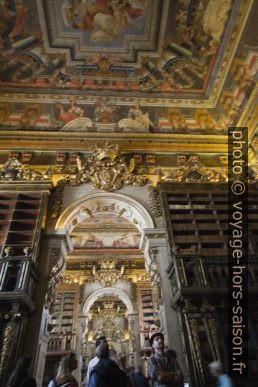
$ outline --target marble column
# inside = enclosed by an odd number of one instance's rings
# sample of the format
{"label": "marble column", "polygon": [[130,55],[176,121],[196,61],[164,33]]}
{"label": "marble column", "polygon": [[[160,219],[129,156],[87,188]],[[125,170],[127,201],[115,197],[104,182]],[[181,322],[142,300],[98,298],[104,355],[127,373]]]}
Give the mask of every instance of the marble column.
{"label": "marble column", "polygon": [[[68,252],[72,250],[72,245],[67,230],[48,230],[43,234],[40,252],[39,262],[40,264],[39,268],[40,274],[38,285],[36,289],[35,299],[37,299],[37,307],[36,312],[30,322],[30,327],[29,331],[33,330],[33,337],[27,340],[25,348],[27,353],[32,355],[34,360],[34,373],[38,385],[42,384],[45,359],[47,351],[47,347],[45,334],[42,330],[42,323],[44,327],[44,323],[46,310],[51,316],[51,305],[53,300],[56,287],[65,267],[65,261]],[[35,352],[37,355],[35,358]]]}
{"label": "marble column", "polygon": [[158,311],[160,318],[160,331],[165,335],[165,343],[168,348],[176,350],[178,361],[184,371],[186,368],[183,356],[183,347],[181,337],[181,332],[179,316],[177,312],[171,308],[172,293],[171,284],[166,271],[169,265],[170,260],[171,260],[169,247],[166,230],[165,228],[154,228],[152,229],[144,229],[143,232],[140,247],[144,252],[145,258],[145,265],[146,269],[150,274],[155,287],[154,292],[156,296],[155,304],[158,304]]}

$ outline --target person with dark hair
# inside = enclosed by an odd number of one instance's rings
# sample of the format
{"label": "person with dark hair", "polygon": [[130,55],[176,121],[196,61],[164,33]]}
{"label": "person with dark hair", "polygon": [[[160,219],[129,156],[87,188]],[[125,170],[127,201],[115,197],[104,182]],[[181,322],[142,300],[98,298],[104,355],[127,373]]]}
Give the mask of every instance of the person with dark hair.
{"label": "person with dark hair", "polygon": [[[96,355],[93,359],[91,359],[88,365],[88,367],[86,377],[86,386],[88,386],[89,382],[90,374],[92,370],[95,366],[98,363],[99,359]],[[107,341],[105,336],[100,336],[96,341],[96,350],[100,344],[102,344],[106,343],[108,345]]]}
{"label": "person with dark hair", "polygon": [[157,332],[151,336],[149,343],[154,352],[154,354],[149,358],[147,363],[149,376],[152,382],[153,387],[161,387],[176,386],[178,387],[182,385],[183,379],[183,374],[181,369],[177,361],[172,357],[165,353],[164,348],[164,336],[161,332]]}
{"label": "person with dark hair", "polygon": [[7,387],[36,387],[36,383],[35,379],[29,376],[27,372],[31,361],[31,357],[23,357],[19,359],[18,359],[15,370],[12,373],[7,383]]}
{"label": "person with dark hair", "polygon": [[78,384],[75,378],[72,374],[73,370],[77,368],[78,363],[76,359],[76,356],[74,352],[70,352],[65,356],[61,359],[58,369],[56,379],[56,385],[59,387],[78,387]]}
{"label": "person with dark hair", "polygon": [[98,362],[92,370],[90,374],[89,382],[88,387],[127,387],[129,384],[129,380],[125,372],[120,369],[118,365],[114,361],[109,358],[109,348],[108,343],[101,343],[97,348],[96,353],[99,360]]}

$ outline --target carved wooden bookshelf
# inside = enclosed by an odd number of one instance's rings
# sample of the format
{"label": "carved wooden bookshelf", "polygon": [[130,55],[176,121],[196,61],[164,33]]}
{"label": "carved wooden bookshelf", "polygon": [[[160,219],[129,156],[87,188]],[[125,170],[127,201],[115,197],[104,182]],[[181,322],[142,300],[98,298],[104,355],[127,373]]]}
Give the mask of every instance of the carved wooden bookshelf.
{"label": "carved wooden bookshelf", "polygon": [[[170,183],[159,186],[170,245],[171,259],[167,271],[171,281],[172,293],[171,305],[179,313],[182,324],[184,340],[186,344],[186,349],[192,357],[191,364],[191,371],[198,385],[210,385],[208,363],[215,359],[220,359],[227,368],[228,328],[228,286],[230,278],[228,263],[228,238],[230,231],[228,225],[229,221],[227,184],[174,184]],[[249,314],[248,327],[249,332],[247,345],[249,353],[249,372],[252,377],[257,378],[257,368],[258,352],[256,332],[258,328],[258,320],[256,295],[258,290],[258,198],[256,186],[249,185],[248,196],[248,212],[244,213],[242,227],[248,228],[248,263],[246,273],[246,281],[248,281],[248,307],[253,312]],[[248,378],[243,385],[251,385]]]}

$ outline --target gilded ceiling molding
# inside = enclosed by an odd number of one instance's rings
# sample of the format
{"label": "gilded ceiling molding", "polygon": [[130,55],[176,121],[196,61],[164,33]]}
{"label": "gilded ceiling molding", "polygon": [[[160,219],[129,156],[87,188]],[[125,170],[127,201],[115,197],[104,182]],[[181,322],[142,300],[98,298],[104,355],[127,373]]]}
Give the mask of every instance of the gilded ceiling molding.
{"label": "gilded ceiling molding", "polygon": [[124,184],[145,185],[147,182],[147,177],[134,174],[133,175],[137,162],[135,158],[130,158],[129,166],[124,157],[120,156],[118,145],[110,145],[106,144],[102,146],[96,145],[91,155],[86,158],[86,160],[82,160],[79,155],[77,159],[77,168],[78,172],[74,175],[70,175],[66,177],[66,180],[70,185],[75,186],[84,183],[91,182],[94,188],[100,189],[106,191],[112,192],[121,189]]}

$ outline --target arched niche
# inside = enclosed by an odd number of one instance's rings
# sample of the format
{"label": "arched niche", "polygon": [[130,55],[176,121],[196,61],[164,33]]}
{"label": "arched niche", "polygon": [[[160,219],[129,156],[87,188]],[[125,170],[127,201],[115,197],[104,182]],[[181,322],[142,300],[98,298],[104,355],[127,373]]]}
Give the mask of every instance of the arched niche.
{"label": "arched niche", "polygon": [[100,289],[94,292],[87,298],[83,307],[83,312],[86,316],[88,315],[91,308],[96,301],[100,298],[104,296],[116,296],[126,305],[128,314],[130,314],[134,312],[133,306],[131,301],[128,295],[123,291],[117,288],[111,287],[107,288]]}
{"label": "arched niche", "polygon": [[147,210],[135,200],[124,195],[115,193],[95,193],[93,194],[87,195],[80,198],[71,204],[63,211],[56,224],[56,229],[67,229],[70,234],[77,225],[87,219],[102,211],[103,212],[115,214],[125,219],[134,225],[141,234],[145,228],[154,228],[154,224],[152,219]]}

